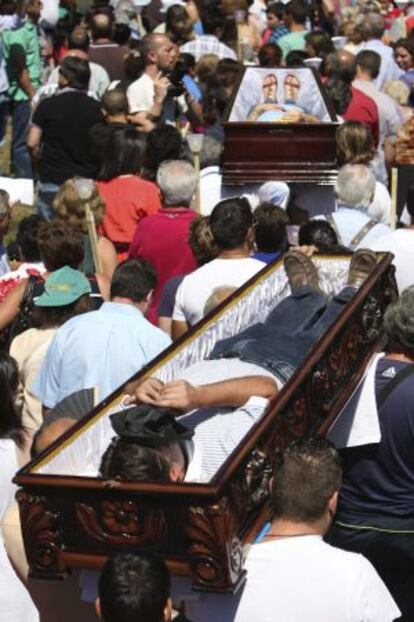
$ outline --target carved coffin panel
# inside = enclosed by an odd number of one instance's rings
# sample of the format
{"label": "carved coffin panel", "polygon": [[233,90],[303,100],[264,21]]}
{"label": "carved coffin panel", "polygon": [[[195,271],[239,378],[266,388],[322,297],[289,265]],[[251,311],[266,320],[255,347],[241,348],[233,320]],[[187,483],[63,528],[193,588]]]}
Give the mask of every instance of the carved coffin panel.
{"label": "carved coffin panel", "polygon": [[335,134],[338,124],[333,109],[316,72],[310,68],[266,68],[249,66],[242,69],[224,116],[224,126],[225,138],[222,167],[224,184],[253,183],[278,180],[289,182],[305,182],[333,184],[337,177]]}
{"label": "carved coffin panel", "polygon": [[[291,440],[308,434],[325,433],[353,391],[373,350],[380,345],[383,312],[396,293],[390,255],[381,255],[376,269],[331,327],[320,339],[301,366],[209,483],[129,483],[117,481],[106,482],[90,475],[61,473],[62,457],[82,435],[98,442],[95,426],[107,416],[112,404],[121,398],[122,388],[100,405],[59,442],[19,472],[15,480],[22,489],[18,494],[25,547],[33,576],[60,577],[73,565],[99,567],[108,555],[120,550],[143,547],[158,550],[165,556],[173,571],[192,576],[195,589],[226,591],[234,589],[243,577],[244,546],[249,543],[268,516],[267,500],[272,468],[279,454]],[[276,295],[287,295],[277,263],[266,269],[198,325],[188,335],[140,373],[146,374],[163,364],[167,379],[181,367],[207,356],[215,340],[228,336],[229,326],[244,327],[248,312],[259,318],[264,308],[269,309]],[[346,275],[346,263],[343,258],[337,274]],[[323,264],[321,272],[324,283],[332,271],[331,267],[323,272]]]}

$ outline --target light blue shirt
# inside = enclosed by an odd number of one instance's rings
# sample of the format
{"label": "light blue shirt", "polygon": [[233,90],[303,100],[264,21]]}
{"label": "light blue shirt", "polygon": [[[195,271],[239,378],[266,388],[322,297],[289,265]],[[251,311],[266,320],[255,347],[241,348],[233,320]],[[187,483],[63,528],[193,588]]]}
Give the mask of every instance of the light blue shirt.
{"label": "light blue shirt", "polygon": [[98,399],[102,400],[110,394],[168,346],[171,342],[170,338],[162,331],[148,322],[137,308],[127,304],[109,302],[105,302],[99,310],[86,313],[71,319],[58,329],[50,345],[41,368],[32,388],[33,393],[45,407],[52,408],[65,397],[78,390],[93,387],[98,387]]}
{"label": "light blue shirt", "polygon": [[[370,220],[370,216],[365,212],[356,208],[350,208],[342,206],[338,206],[336,210],[332,215],[335,224],[340,237],[339,243],[345,246],[349,247],[354,238]],[[369,248],[372,242],[382,236],[393,232],[389,227],[381,223],[377,223],[368,231],[354,250],[361,248]],[[325,215],[317,215],[313,219],[326,219]]]}

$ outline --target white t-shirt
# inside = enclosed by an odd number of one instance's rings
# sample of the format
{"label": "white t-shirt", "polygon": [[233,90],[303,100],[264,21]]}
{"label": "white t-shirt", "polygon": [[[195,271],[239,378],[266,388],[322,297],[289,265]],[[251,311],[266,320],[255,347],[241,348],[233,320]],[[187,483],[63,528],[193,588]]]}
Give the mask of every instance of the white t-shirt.
{"label": "white t-shirt", "polygon": [[[16,574],[7,555],[0,529],[0,622],[39,622],[39,614],[27,590]],[[8,507],[14,503],[14,496],[17,488],[11,481],[18,468],[15,443],[10,439],[0,439],[0,518],[1,520]]]}
{"label": "white t-shirt", "polygon": [[264,263],[255,259],[247,257],[234,259],[222,259],[218,258],[202,266],[184,278],[177,291],[172,320],[185,321],[190,325],[197,323],[204,315],[205,304],[215,288],[222,287],[239,287],[252,277],[264,267]]}
{"label": "white t-shirt", "polygon": [[393,253],[394,257],[393,263],[396,268],[396,278],[398,286],[400,292],[411,285],[414,285],[414,229],[398,229],[387,235],[383,236],[372,242],[369,246],[373,251],[385,251]]}
{"label": "white t-shirt", "polygon": [[148,112],[152,108],[154,100],[154,82],[148,74],[144,73],[141,77],[130,85],[127,91],[127,96],[129,104],[129,110],[132,115],[139,112]]}
{"label": "white t-shirt", "polygon": [[321,536],[302,536],[291,538],[286,538],[253,545],[248,556],[246,566],[248,577],[237,611],[235,622],[273,622],[277,620],[281,622],[385,622],[390,622],[401,615],[386,587],[369,561],[361,555],[344,551],[324,543]]}
{"label": "white t-shirt", "polygon": [[247,582],[236,595],[202,595],[186,601],[186,616],[199,622],[210,622],[214,620],[225,622],[391,622],[401,614],[386,587],[369,561],[360,554],[347,552],[324,543],[321,537],[312,535],[279,539],[253,545],[248,554],[246,564]]}

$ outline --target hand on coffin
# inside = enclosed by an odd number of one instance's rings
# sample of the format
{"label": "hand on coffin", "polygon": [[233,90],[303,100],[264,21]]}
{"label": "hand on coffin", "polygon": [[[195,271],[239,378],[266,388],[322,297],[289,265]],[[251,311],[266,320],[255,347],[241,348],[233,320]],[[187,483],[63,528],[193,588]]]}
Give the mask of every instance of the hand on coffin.
{"label": "hand on coffin", "polygon": [[161,395],[156,403],[160,406],[181,410],[189,411],[197,408],[226,407],[236,408],[243,405],[254,395],[268,399],[272,399],[278,392],[276,383],[273,379],[266,376],[248,376],[238,378],[228,379],[214,383],[194,386],[184,380],[176,380],[165,384],[161,391]]}
{"label": "hand on coffin", "polygon": [[314,254],[318,252],[318,248],[316,246],[312,245],[304,245],[300,246],[295,246],[290,249],[290,250],[300,252],[308,257],[312,257]]}
{"label": "hand on coffin", "polygon": [[167,407],[184,411],[191,410],[199,406],[197,397],[198,393],[198,388],[183,380],[177,380],[164,384],[159,397],[156,403],[158,406]]}

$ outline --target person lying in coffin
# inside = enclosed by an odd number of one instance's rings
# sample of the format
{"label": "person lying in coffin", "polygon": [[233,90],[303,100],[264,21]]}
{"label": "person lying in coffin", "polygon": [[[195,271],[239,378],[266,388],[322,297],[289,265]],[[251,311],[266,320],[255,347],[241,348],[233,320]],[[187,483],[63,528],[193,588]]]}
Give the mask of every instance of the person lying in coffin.
{"label": "person lying in coffin", "polygon": [[163,481],[208,482],[251,428],[262,416],[267,405],[302,362],[318,339],[330,326],[365,279],[375,267],[377,260],[375,253],[361,249],[352,256],[346,286],[330,300],[319,288],[317,270],[311,259],[299,252],[292,251],[285,256],[284,263],[292,294],[281,301],[269,315],[264,323],[255,324],[235,336],[217,342],[209,358],[189,367],[182,372],[180,379],[164,384],[155,378],[148,378],[134,388],[131,403],[138,401],[138,405],[111,415],[111,424],[117,434],[103,454],[99,471],[102,477],[134,481],[140,480]]}

